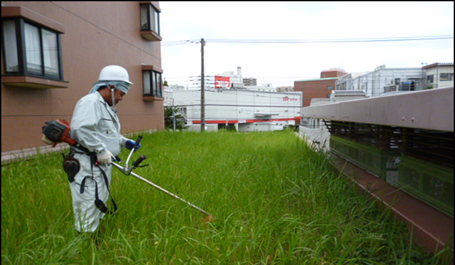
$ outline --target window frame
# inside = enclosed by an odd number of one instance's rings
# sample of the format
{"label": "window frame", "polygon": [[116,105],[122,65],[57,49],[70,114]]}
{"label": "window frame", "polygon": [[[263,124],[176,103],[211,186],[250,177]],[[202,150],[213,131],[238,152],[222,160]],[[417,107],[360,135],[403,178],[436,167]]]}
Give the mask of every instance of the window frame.
{"label": "window frame", "polygon": [[[17,71],[13,71],[9,70],[6,55],[3,59],[4,75],[9,76],[27,76],[59,81],[63,81],[64,79],[63,69],[62,48],[61,33],[50,28],[46,27],[27,19],[19,17],[14,18],[2,19],[2,53],[7,55],[5,39],[5,33],[3,30],[4,21],[13,21],[15,29],[16,45],[13,52],[16,52],[18,62]],[[27,60],[28,53],[27,48],[26,32],[26,28],[27,24],[38,29],[37,30],[39,43],[39,68],[40,68],[39,72],[30,70],[29,63]],[[45,45],[43,37],[44,31],[51,32],[55,38],[57,51],[55,55],[57,60],[56,74],[46,71],[45,48],[44,50]]]}
{"label": "window frame", "polygon": [[[162,101],[164,100],[163,93],[163,77],[162,75],[163,71],[159,68],[155,66],[149,65],[144,65],[142,68],[143,91],[143,97],[144,101]],[[149,73],[148,80],[145,79],[145,73]],[[148,88],[149,92],[147,94],[146,91],[146,86],[148,84]],[[159,80],[155,77],[159,74]],[[145,83],[148,81],[150,83]]]}
{"label": "window frame", "polygon": [[[160,16],[161,10],[157,7],[154,5],[150,3],[140,3],[139,11],[140,13],[140,29],[142,37],[150,41],[161,41],[162,39],[160,35],[161,30],[160,25]],[[143,7],[148,7],[146,8],[147,12],[146,17],[147,21],[146,25],[149,25],[145,28],[143,28],[142,17],[143,19]],[[153,11],[156,16],[151,16],[152,12]],[[154,18],[153,20],[151,19]]]}
{"label": "window frame", "polygon": [[[9,87],[22,87],[42,89],[57,88],[69,88],[69,82],[64,81],[63,62],[62,49],[63,43],[61,37],[65,32],[63,25],[42,15],[21,6],[1,6],[2,31],[1,35],[2,41],[1,48],[4,55],[6,50],[5,35],[3,31],[4,25],[4,21],[11,21],[15,29],[14,31],[16,43],[12,42],[15,47],[12,48],[16,54],[17,64],[17,71],[8,69],[7,56],[3,56],[2,63],[4,67],[2,74],[2,84]],[[43,30],[47,30],[54,34],[57,46],[56,57],[54,52],[52,55],[57,59],[57,67],[58,75],[48,75],[44,72],[37,74],[30,73],[26,68],[25,37],[25,22],[39,28],[39,39],[42,35]],[[40,56],[44,56],[43,47],[40,50]],[[43,58],[42,65],[45,68],[46,62]],[[42,45],[41,38],[39,43]]]}
{"label": "window frame", "polygon": [[439,80],[439,81],[444,82],[449,81],[453,81],[453,73],[440,73]]}

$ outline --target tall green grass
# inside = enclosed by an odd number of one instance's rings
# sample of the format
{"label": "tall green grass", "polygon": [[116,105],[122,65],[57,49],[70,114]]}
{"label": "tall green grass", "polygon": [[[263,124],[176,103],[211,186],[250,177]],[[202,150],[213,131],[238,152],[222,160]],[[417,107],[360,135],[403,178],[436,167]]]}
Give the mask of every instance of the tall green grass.
{"label": "tall green grass", "polygon": [[[73,229],[72,203],[67,178],[62,168],[61,154],[43,155],[27,161],[21,161],[2,166],[1,200],[2,264],[445,264],[443,252],[436,255],[425,254],[421,249],[413,244],[404,224],[394,220],[388,211],[379,211],[375,203],[358,194],[356,188],[330,166],[329,158],[322,153],[313,151],[292,132],[228,133],[155,132],[143,135],[142,147],[133,158],[144,153],[150,166],[134,170],[140,175],[212,214],[215,220],[210,223],[203,223],[204,214],[131,176],[126,176],[114,169],[111,193],[119,206],[119,211],[113,216],[107,216],[102,222],[103,233],[99,247],[88,236],[77,234]],[[121,156],[125,161],[128,154],[126,149]]]}

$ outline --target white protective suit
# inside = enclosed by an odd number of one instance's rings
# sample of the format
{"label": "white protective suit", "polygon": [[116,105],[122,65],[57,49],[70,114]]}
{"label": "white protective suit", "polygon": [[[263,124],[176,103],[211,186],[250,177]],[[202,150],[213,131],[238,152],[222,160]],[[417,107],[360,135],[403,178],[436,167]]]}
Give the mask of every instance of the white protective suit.
{"label": "white protective suit", "polygon": [[[75,108],[71,124],[71,130],[70,137],[89,150],[98,154],[103,154],[107,149],[115,156],[119,155],[121,150],[125,146],[127,138],[123,137],[120,133],[120,123],[116,114],[97,91],[87,95],[80,99]],[[105,213],[101,212],[95,205],[95,189],[97,184],[99,198],[107,207],[109,196],[108,186],[111,182],[111,176],[112,166],[106,165],[92,166],[90,162],[90,156],[82,153],[76,153],[73,157],[80,161],[80,170],[75,177],[75,181],[70,183],[75,221],[75,229],[80,232],[94,232],[98,226]],[[81,194],[81,184],[83,179],[88,176],[84,182],[84,192]],[[107,186],[100,168],[105,172],[108,180]],[[91,177],[93,169],[93,178]]]}

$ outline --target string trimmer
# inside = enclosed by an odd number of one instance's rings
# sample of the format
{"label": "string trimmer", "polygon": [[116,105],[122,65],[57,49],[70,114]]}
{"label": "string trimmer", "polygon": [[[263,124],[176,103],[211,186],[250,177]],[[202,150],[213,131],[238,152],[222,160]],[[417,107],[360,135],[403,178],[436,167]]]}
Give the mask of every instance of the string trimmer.
{"label": "string trimmer", "polygon": [[[139,136],[136,142],[136,146],[132,148],[130,153],[125,163],[125,166],[122,166],[117,163],[113,162],[110,164],[112,165],[120,170],[123,174],[127,175],[131,175],[167,194],[185,203],[203,213],[207,216],[204,219],[205,222],[210,222],[213,220],[213,216],[209,213],[204,210],[185,200],[161,187],[146,179],[131,171],[139,167],[145,167],[139,165],[146,159],[146,155],[142,155],[135,161],[129,167],[129,162],[131,158],[133,153],[138,149],[139,144],[142,139],[142,136]],[[69,137],[70,131],[69,123],[65,120],[57,119],[46,123],[42,130],[43,134],[52,142],[54,147],[59,143],[64,142],[68,144],[85,152],[89,152],[89,150],[79,144],[73,139]],[[115,157],[115,161],[122,163],[119,157]],[[44,140],[45,138],[43,137],[43,141],[47,143],[49,142]],[[94,165],[98,165],[98,161],[97,163]]]}

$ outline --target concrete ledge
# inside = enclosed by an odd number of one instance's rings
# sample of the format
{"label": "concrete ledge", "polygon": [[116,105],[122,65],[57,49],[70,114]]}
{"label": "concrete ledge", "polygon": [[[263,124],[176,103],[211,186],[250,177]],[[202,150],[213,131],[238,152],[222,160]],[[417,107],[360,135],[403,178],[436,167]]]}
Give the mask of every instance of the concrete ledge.
{"label": "concrete ledge", "polygon": [[65,143],[61,143],[56,146],[57,147],[48,146],[44,146],[19,150],[10,151],[4,152],[1,153],[1,164],[3,165],[11,163],[11,162],[23,159],[28,159],[32,157],[37,155],[38,153],[43,154],[49,153],[52,152],[59,152],[65,149],[69,148],[69,145]]}
{"label": "concrete ledge", "polygon": [[426,90],[414,91],[401,94],[375,97],[371,98],[348,101],[337,102],[330,104],[305,107],[301,108],[301,117],[307,118],[331,120],[392,126],[453,132],[454,130],[454,88],[451,87]]}

